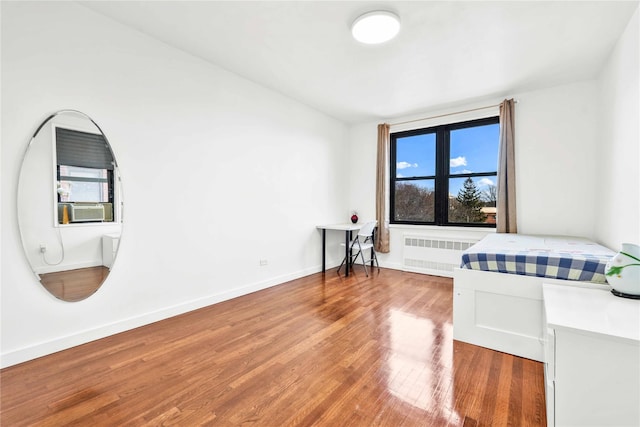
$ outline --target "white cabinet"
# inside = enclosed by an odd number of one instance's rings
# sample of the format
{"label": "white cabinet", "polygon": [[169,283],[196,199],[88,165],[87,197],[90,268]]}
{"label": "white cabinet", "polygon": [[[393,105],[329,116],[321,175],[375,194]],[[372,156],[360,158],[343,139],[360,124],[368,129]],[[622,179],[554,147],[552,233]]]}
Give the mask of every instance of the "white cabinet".
{"label": "white cabinet", "polygon": [[117,252],[120,236],[119,234],[111,234],[107,235],[102,235],[102,251],[103,265],[106,267],[111,268],[112,266]]}
{"label": "white cabinet", "polygon": [[640,301],[615,297],[607,290],[590,289],[567,286],[544,284],[543,291],[546,323],[545,362],[545,378],[548,425],[561,427],[568,426],[640,426]]}

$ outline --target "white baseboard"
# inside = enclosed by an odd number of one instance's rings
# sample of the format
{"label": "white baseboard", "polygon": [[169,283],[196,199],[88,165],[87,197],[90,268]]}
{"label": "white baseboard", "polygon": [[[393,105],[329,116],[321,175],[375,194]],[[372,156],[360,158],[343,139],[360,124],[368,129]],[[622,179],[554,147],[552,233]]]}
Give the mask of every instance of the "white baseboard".
{"label": "white baseboard", "polygon": [[116,334],[198,309],[284,283],[293,280],[321,271],[321,265],[318,266],[279,276],[194,300],[184,302],[155,311],[146,313],[75,333],[70,335],[57,337],[53,339],[0,354],[0,368],[4,368],[31,360]]}
{"label": "white baseboard", "polygon": [[385,268],[403,271],[403,267],[402,263],[394,262],[381,262],[380,260],[380,267]]}

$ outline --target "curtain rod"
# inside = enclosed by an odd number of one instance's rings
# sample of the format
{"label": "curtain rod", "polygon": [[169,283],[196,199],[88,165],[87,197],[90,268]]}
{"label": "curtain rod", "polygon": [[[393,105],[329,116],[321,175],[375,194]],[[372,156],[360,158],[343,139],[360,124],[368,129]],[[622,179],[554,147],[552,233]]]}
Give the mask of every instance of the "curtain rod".
{"label": "curtain rod", "polygon": [[[421,121],[437,118],[460,114],[481,110],[498,107],[502,104],[497,104],[481,107],[471,109],[455,112],[447,113],[439,115],[427,117],[411,120],[389,124],[389,126],[394,126],[411,123]],[[514,99],[514,103],[518,103],[518,101]]]}

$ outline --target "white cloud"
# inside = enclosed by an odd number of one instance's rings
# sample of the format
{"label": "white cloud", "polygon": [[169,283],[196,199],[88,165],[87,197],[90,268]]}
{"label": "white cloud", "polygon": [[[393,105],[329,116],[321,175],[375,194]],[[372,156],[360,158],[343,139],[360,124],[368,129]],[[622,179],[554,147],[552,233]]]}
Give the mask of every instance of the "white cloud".
{"label": "white cloud", "polygon": [[483,178],[478,181],[479,186],[484,186],[495,185],[493,181],[491,179],[487,178]]}
{"label": "white cloud", "polygon": [[454,167],[465,166],[467,165],[467,161],[465,157],[463,156],[458,156],[460,157],[450,159],[450,167]]}
{"label": "white cloud", "polygon": [[456,171],[455,173],[465,174],[468,173],[472,173],[473,171],[465,169],[464,169],[460,171]]}
{"label": "white cloud", "polygon": [[415,163],[412,164],[407,162],[401,161],[403,162],[397,162],[396,167],[398,169],[404,169],[414,167],[412,168],[417,168],[419,164]]}

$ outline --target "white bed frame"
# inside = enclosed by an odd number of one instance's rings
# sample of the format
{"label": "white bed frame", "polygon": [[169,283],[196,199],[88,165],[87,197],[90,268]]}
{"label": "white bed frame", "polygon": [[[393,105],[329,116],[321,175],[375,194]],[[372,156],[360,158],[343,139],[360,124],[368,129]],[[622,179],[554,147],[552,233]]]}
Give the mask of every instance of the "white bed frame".
{"label": "white bed frame", "polygon": [[544,362],[543,340],[545,335],[542,284],[547,283],[563,285],[603,289],[609,285],[537,277],[457,268],[454,272],[453,307],[453,337],[457,340],[526,358]]}

